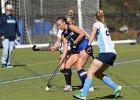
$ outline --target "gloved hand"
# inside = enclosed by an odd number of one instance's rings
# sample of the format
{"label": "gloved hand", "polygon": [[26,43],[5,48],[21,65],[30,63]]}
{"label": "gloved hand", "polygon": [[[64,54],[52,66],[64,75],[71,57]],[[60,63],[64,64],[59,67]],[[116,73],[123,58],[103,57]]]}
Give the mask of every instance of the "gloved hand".
{"label": "gloved hand", "polygon": [[72,44],[71,42],[71,47],[72,49],[76,49],[77,45],[77,44],[74,40]]}
{"label": "gloved hand", "polygon": [[76,51],[77,45],[77,44],[78,43],[74,42],[73,43],[72,42],[70,46],[72,51]]}
{"label": "gloved hand", "polygon": [[87,45],[86,50],[85,48],[86,53],[90,55],[91,56],[93,56],[93,50],[91,45]]}

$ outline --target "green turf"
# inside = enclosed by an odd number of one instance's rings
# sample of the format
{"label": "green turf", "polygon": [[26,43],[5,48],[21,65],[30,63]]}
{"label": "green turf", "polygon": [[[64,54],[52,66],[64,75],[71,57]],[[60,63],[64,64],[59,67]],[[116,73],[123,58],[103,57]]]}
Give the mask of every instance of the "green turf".
{"label": "green turf", "polygon": [[[64,79],[62,74],[57,75],[53,81],[53,86],[47,93],[44,89],[49,78],[48,76],[43,76],[45,77],[26,79],[29,77],[35,76],[52,73],[58,65],[59,52],[34,52],[30,49],[16,49],[13,51],[12,58],[12,64],[15,65],[13,68],[0,68],[0,100],[74,100],[72,96],[72,94],[80,92],[78,91],[80,90],[75,90],[71,92],[63,92],[63,87],[65,84]],[[109,74],[112,79],[119,84],[123,85],[124,87],[120,98],[117,99],[122,100],[139,100],[140,98],[140,77],[139,79],[140,71],[140,45],[139,45],[120,44],[122,45],[116,45],[117,54],[117,58],[114,67],[110,67],[110,69],[105,73]],[[100,80],[94,79],[94,81],[95,91],[88,94],[88,100],[114,100],[114,91],[101,82]],[[73,72],[72,80],[72,84],[73,86],[80,85],[80,81],[78,77],[76,72]],[[23,79],[25,80],[15,81],[16,82],[2,83],[3,81],[7,82],[8,80],[12,81],[17,79]],[[92,61],[91,57],[86,65],[87,69]],[[95,56],[98,52],[98,49],[95,45],[94,50],[94,51]],[[125,61],[133,61],[133,62],[119,63]],[[0,56],[2,52],[2,49],[0,49]],[[134,61],[131,60],[138,60],[139,58],[139,61]]]}

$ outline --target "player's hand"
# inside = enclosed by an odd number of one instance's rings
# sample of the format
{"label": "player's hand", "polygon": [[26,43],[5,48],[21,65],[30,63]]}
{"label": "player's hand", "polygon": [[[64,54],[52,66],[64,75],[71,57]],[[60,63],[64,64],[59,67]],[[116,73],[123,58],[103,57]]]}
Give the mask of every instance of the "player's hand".
{"label": "player's hand", "polygon": [[62,63],[64,61],[65,57],[66,56],[62,54],[61,58],[60,59],[60,63]]}
{"label": "player's hand", "polygon": [[0,39],[3,40],[6,38],[3,36],[1,36]]}
{"label": "player's hand", "polygon": [[57,51],[58,49],[54,47],[50,47],[49,49],[48,47],[48,51]]}
{"label": "player's hand", "polygon": [[93,50],[91,45],[88,45],[85,50],[87,54],[89,54],[91,57],[93,54]]}
{"label": "player's hand", "polygon": [[77,48],[77,44],[78,43],[74,42],[73,43],[72,42],[70,46],[71,48],[72,49],[76,49]]}
{"label": "player's hand", "polygon": [[20,37],[18,36],[16,40],[19,41],[20,41]]}

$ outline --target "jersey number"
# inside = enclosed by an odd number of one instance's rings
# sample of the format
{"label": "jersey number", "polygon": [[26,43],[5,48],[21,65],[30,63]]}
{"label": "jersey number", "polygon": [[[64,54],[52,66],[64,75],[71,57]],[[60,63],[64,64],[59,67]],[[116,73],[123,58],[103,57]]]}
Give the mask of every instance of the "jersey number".
{"label": "jersey number", "polygon": [[106,35],[109,36],[110,35],[108,30],[106,30]]}

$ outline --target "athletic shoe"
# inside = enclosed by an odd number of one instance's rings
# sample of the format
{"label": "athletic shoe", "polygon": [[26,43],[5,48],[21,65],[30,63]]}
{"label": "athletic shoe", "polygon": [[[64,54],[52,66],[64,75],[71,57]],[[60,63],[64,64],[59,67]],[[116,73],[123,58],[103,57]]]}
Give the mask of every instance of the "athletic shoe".
{"label": "athletic shoe", "polygon": [[64,92],[68,92],[73,90],[72,89],[71,85],[66,85],[64,88]]}
{"label": "athletic shoe", "polygon": [[77,93],[79,94],[74,94],[73,97],[77,99],[86,100],[86,96],[82,96],[81,93]]}
{"label": "athletic shoe", "polygon": [[6,64],[2,64],[2,68],[6,68],[8,66]]}
{"label": "athletic shoe", "polygon": [[115,97],[115,98],[119,97],[122,89],[122,86],[118,86],[117,90],[114,91]]}
{"label": "athletic shoe", "polygon": [[8,63],[7,68],[12,68],[13,67],[10,63],[9,65]]}
{"label": "athletic shoe", "polygon": [[[89,92],[93,92],[94,91],[94,87],[92,85],[89,89]],[[82,92],[83,90],[83,88],[79,90]]]}

